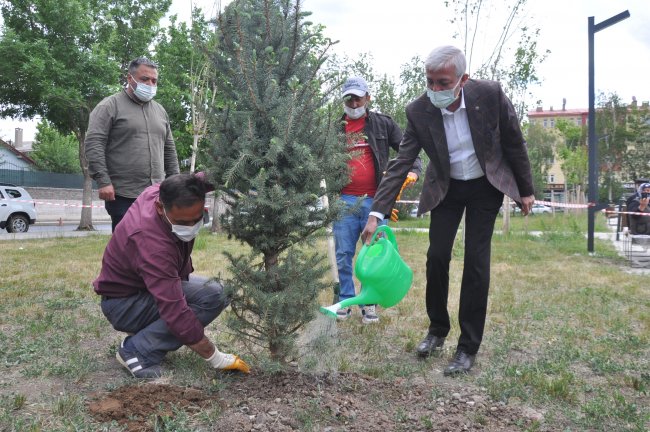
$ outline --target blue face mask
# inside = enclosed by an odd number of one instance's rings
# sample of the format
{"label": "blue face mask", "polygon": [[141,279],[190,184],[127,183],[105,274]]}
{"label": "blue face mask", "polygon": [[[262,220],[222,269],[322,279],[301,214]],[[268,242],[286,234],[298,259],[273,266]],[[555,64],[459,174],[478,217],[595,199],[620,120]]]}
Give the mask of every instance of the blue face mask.
{"label": "blue face mask", "polygon": [[133,89],[135,97],[143,102],[148,102],[154,98],[157,90],[157,86],[153,86],[138,82],[132,77],[136,84],[136,88],[130,87]]}
{"label": "blue face mask", "polygon": [[427,89],[427,94],[430,100],[434,106],[441,109],[446,108],[453,103],[457,99],[456,90],[462,80],[462,75],[456,85],[451,89],[439,91],[434,91],[428,88]]}

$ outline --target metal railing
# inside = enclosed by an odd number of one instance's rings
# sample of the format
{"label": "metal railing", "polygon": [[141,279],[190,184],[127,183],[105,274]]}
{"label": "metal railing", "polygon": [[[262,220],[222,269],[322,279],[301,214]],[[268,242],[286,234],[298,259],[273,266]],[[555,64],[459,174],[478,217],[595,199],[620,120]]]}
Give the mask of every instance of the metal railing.
{"label": "metal railing", "polygon": [[[7,163],[0,166],[0,183],[10,183],[24,187],[39,187],[79,189],[83,188],[84,178],[82,174],[70,174],[56,173],[9,167],[10,168],[4,168],[12,164]],[[97,185],[93,181],[93,188],[97,189]]]}

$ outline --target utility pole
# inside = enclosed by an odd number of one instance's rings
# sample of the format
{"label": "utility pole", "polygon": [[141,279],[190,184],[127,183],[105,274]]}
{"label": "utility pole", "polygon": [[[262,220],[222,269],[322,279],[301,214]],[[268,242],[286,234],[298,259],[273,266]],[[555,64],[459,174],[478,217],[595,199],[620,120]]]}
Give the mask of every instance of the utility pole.
{"label": "utility pole", "polygon": [[627,10],[596,24],[594,22],[594,17],[588,17],[588,40],[589,62],[589,103],[588,126],[588,156],[589,160],[588,169],[588,178],[589,186],[588,199],[589,203],[588,212],[588,252],[593,253],[594,247],[595,214],[607,205],[598,203],[598,150],[597,152],[598,141],[596,137],[595,118],[594,52],[594,37],[595,33],[630,17],[630,12]]}

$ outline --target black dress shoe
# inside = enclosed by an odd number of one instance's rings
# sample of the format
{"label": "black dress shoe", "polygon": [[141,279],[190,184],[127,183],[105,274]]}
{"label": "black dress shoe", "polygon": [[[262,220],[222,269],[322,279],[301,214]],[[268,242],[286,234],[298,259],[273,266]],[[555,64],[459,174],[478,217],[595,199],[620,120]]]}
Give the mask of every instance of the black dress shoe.
{"label": "black dress shoe", "polygon": [[418,356],[424,358],[429,356],[434,352],[439,353],[442,349],[446,337],[440,337],[429,333],[422,342],[418,345],[416,349]]}
{"label": "black dress shoe", "polygon": [[476,355],[469,354],[460,350],[457,350],[453,358],[450,362],[447,367],[444,371],[444,376],[450,376],[469,372],[473,365],[475,360]]}

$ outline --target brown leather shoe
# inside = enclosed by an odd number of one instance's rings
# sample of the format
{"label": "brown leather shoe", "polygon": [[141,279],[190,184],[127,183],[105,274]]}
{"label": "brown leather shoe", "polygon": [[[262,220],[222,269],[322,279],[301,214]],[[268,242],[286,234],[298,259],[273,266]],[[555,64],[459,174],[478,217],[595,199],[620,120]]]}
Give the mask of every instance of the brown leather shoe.
{"label": "brown leather shoe", "polygon": [[451,376],[469,372],[473,365],[475,360],[476,355],[469,354],[460,350],[457,350],[453,358],[450,362],[447,367],[444,371],[444,376]]}
{"label": "brown leather shoe", "polygon": [[440,354],[446,337],[441,337],[428,333],[424,340],[417,346],[416,351],[419,357],[425,358],[429,356],[433,353]]}

